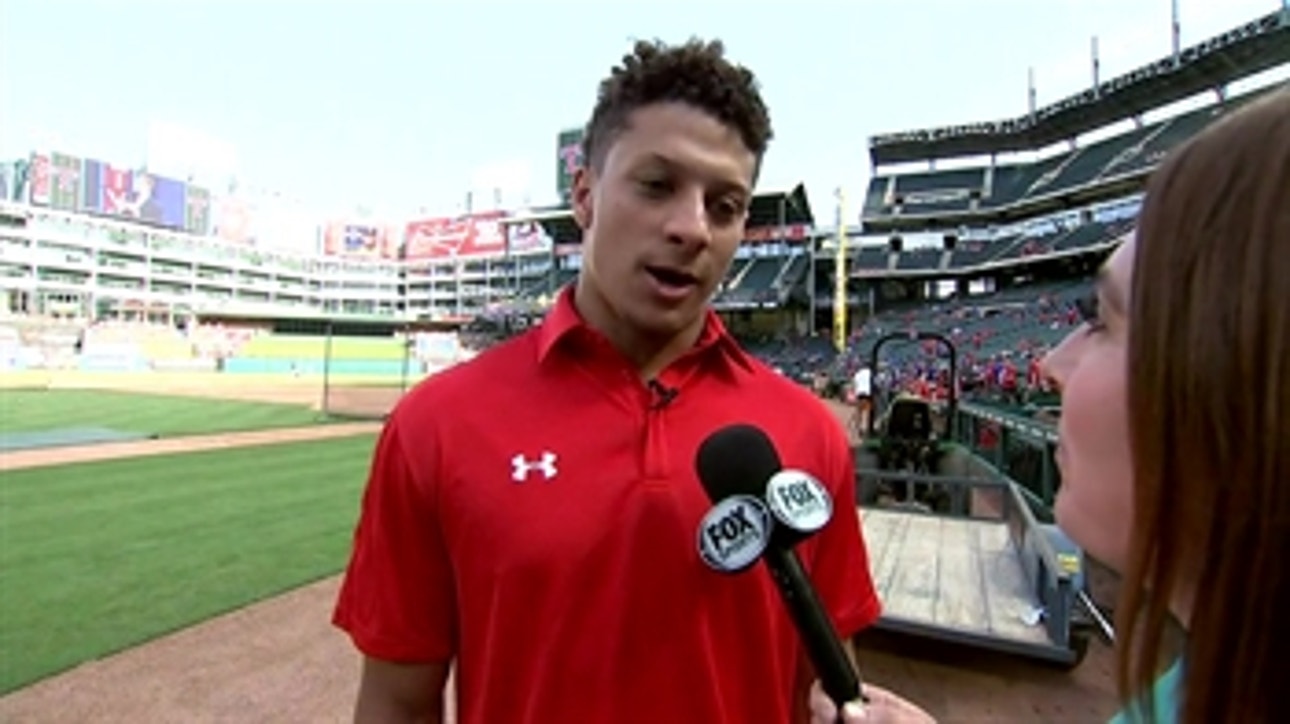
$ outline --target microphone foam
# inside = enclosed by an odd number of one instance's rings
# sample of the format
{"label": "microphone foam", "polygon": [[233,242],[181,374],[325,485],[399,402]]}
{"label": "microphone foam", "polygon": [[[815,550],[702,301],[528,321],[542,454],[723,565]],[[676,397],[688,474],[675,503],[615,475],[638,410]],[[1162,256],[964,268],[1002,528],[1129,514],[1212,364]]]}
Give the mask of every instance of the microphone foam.
{"label": "microphone foam", "polygon": [[782,463],[772,442],[762,429],[746,424],[734,424],[722,428],[709,435],[697,449],[695,465],[698,477],[710,500],[716,502],[735,495],[748,495],[760,499],[764,497],[768,481],[782,469]]}

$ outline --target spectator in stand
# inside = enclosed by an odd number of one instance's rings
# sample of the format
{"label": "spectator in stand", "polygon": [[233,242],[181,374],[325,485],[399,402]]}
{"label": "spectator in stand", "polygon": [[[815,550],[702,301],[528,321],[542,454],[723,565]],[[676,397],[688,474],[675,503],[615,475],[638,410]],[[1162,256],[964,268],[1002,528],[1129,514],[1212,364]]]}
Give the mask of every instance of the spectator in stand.
{"label": "spectator in stand", "polygon": [[1042,366],[1041,362],[1044,355],[1041,349],[1028,353],[1026,385],[1027,397],[1037,392],[1044,391],[1047,385],[1045,377],[1042,372]]}
{"label": "spectator in stand", "polygon": [[[1169,154],[1149,180],[1136,238],[1122,243],[1104,267],[1081,326],[1045,358],[1044,369],[1063,396],[1058,458],[1063,480],[1055,505],[1057,521],[1087,552],[1124,575],[1117,612],[1118,678],[1124,709],[1113,722],[1290,722],[1282,642],[1290,640],[1290,575],[1283,559],[1290,542],[1290,364],[1290,305],[1286,304],[1285,281],[1290,274],[1290,91],[1278,91],[1233,111]],[[861,716],[843,718],[848,722],[926,721],[931,718],[887,692]],[[816,698],[818,719],[836,715],[828,701]],[[1179,646],[1171,646],[1167,632],[1179,626],[1185,633]]]}
{"label": "spectator in stand", "polygon": [[1009,355],[1004,357],[999,366],[999,386],[1004,400],[1010,404],[1019,404],[1020,400],[1018,385],[1018,370],[1016,365]]}

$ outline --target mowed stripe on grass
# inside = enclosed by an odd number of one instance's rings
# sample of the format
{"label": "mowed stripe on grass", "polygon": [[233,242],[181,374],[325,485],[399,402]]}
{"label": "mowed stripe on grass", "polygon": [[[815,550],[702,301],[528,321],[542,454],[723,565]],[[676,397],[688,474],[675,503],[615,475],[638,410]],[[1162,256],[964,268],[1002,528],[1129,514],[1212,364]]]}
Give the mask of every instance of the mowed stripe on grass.
{"label": "mowed stripe on grass", "polygon": [[370,434],[355,437],[31,469],[6,473],[0,482],[0,691],[6,693],[38,679],[339,571],[345,563],[374,437]]}
{"label": "mowed stripe on grass", "polygon": [[163,437],[310,425],[323,421],[321,414],[303,405],[279,404],[106,390],[0,389],[0,434],[49,430],[88,426],[159,435]]}

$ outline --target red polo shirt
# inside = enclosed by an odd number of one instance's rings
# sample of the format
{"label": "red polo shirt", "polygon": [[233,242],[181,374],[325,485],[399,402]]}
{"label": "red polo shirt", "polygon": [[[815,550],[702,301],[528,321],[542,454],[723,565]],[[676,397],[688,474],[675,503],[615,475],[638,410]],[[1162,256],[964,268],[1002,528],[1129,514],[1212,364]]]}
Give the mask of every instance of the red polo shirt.
{"label": "red polo shirt", "polygon": [[807,470],[830,488],[838,516],[797,549],[841,635],[850,637],[880,614],[855,509],[852,457],[839,421],[813,395],[740,351],[713,313],[696,348],[663,372],[659,382],[678,393],[663,405],[626,359],[581,321],[568,290],[541,326],[422,383],[403,399],[384,429],[374,457],[350,563],[333,618],[363,653],[376,658],[407,662],[457,660],[458,720],[463,724],[583,722],[783,723],[802,719],[809,673],[795,630],[763,564],[736,576],[714,572],[701,561],[695,544],[699,521],[710,506],[694,470],[695,452],[705,437],[723,425],[742,421],[762,427],[775,443],[786,467]]}

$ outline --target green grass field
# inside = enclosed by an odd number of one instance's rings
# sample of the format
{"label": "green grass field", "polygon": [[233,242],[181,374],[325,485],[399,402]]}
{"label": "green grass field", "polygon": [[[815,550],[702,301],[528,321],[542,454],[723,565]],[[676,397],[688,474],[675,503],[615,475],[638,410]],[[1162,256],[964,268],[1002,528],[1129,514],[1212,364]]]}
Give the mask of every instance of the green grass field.
{"label": "green grass field", "polygon": [[[199,385],[212,389],[232,389],[270,385],[282,388],[307,389],[321,394],[324,381],[322,374],[232,373],[197,371],[146,371],[112,372],[69,370],[0,370],[0,390],[29,388],[82,389],[122,388],[137,389],[153,386],[162,391],[176,384],[185,387]],[[397,387],[405,383],[403,374],[331,374],[332,384],[348,386]],[[412,384],[427,376],[411,370],[406,379],[406,384]]]}
{"label": "green grass field", "polygon": [[108,390],[0,389],[0,434],[38,431],[83,426],[105,427],[125,431],[155,434],[164,437],[308,425],[323,422],[323,416],[305,406],[160,395]]}
{"label": "green grass field", "polygon": [[14,471],[0,477],[0,690],[0,695],[82,662],[117,651],[339,571],[345,563],[374,435],[140,458]]}

